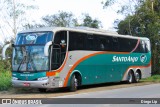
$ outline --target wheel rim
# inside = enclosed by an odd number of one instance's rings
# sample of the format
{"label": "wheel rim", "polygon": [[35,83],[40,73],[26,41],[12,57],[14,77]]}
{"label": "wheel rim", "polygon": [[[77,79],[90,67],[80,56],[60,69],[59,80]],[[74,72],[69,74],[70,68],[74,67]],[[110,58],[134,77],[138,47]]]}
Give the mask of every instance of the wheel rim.
{"label": "wheel rim", "polygon": [[129,73],[128,79],[130,84],[131,82],[132,84],[132,78],[133,78],[131,73]]}
{"label": "wheel rim", "polygon": [[74,85],[76,89],[78,85],[78,82],[76,78],[74,80]]}
{"label": "wheel rim", "polygon": [[140,79],[140,76],[138,72],[136,72],[136,77],[135,75],[136,78],[137,83]]}

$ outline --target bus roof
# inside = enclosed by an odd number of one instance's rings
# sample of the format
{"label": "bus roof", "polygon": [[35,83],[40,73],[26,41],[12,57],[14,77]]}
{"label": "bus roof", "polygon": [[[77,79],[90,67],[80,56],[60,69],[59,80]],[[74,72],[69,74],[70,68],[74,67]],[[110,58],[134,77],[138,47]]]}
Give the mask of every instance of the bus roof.
{"label": "bus roof", "polygon": [[150,40],[146,37],[140,37],[128,35],[124,35],[118,34],[118,33],[114,31],[110,31],[101,29],[98,29],[86,27],[72,27],[74,28],[70,27],[41,27],[43,28],[38,28],[26,30],[19,32],[20,33],[34,32],[38,32],[43,31],[41,32],[46,31],[53,31],[51,32],[63,31],[63,30],[67,31],[82,32],[82,33],[84,32],[90,34],[99,34],[108,36],[119,37],[128,38],[137,39]]}

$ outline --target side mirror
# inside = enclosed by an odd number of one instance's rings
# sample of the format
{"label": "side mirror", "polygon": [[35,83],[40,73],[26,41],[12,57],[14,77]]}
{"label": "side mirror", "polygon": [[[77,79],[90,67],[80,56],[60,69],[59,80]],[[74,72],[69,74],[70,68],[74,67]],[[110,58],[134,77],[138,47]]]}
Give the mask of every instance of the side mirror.
{"label": "side mirror", "polygon": [[15,47],[15,45],[13,44],[10,45],[13,47]]}
{"label": "side mirror", "polygon": [[47,42],[44,48],[44,55],[47,56],[49,55],[48,49],[50,48],[48,47],[52,45],[52,41],[48,41],[50,42]]}
{"label": "side mirror", "polygon": [[2,58],[3,60],[7,59],[6,56],[6,50],[11,46],[11,42],[10,44],[7,44],[3,47],[2,52]]}

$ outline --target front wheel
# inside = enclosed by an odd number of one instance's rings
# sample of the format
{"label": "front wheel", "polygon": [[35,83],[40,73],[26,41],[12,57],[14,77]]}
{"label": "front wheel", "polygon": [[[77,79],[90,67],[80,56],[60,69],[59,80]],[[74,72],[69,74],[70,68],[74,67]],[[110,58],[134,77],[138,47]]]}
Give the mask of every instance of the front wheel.
{"label": "front wheel", "polygon": [[77,90],[78,84],[78,80],[77,80],[75,75],[72,75],[70,83],[70,91],[73,92]]}

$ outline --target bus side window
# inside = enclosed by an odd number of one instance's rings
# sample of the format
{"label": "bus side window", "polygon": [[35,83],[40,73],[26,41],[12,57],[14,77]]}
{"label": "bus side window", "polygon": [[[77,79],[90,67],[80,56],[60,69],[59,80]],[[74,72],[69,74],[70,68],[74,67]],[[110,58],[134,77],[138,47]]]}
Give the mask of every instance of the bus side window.
{"label": "bus side window", "polygon": [[142,40],[140,40],[140,42],[136,50],[134,51],[137,52],[142,53],[146,53],[147,52],[145,44],[146,43]]}
{"label": "bus side window", "polygon": [[150,47],[151,49],[150,45],[150,41],[148,40],[146,40],[145,43],[146,52],[150,52]]}
{"label": "bus side window", "polygon": [[120,38],[118,39],[119,41],[119,46],[120,44],[119,51],[124,52],[130,52],[135,48],[137,41],[136,39]]}
{"label": "bus side window", "polygon": [[112,51],[119,51],[119,47],[118,38],[117,37],[113,37],[112,39],[113,43],[112,41],[113,45],[112,46]]}
{"label": "bus side window", "polygon": [[109,51],[113,49],[111,49],[112,47],[112,43],[111,42],[112,38],[109,36],[97,35],[96,37],[96,41],[93,42],[96,44],[95,49],[99,51]]}
{"label": "bus side window", "polygon": [[129,52],[131,50],[130,47],[130,43],[129,39],[125,38],[119,38],[119,43],[120,47],[119,45],[119,51],[122,52]]}
{"label": "bus side window", "polygon": [[146,51],[145,42],[143,41],[141,41],[141,49],[142,53],[145,53]]}
{"label": "bus side window", "polygon": [[69,35],[69,51],[76,50],[84,50],[85,48],[84,41],[85,43],[85,34],[76,32],[70,32]]}
{"label": "bus side window", "polygon": [[100,37],[99,40],[99,47],[100,51],[106,50],[107,46],[107,42],[106,38],[102,37]]}
{"label": "bus side window", "polygon": [[106,47],[105,45],[106,49],[104,50],[108,51],[112,51],[112,45],[113,47],[112,41],[112,37],[108,36],[104,37],[107,39],[105,39],[106,43]]}
{"label": "bus side window", "polygon": [[86,40],[85,44],[86,42],[86,50],[94,50],[95,45],[94,41],[95,37],[94,39],[93,35],[88,34]]}
{"label": "bus side window", "polygon": [[84,50],[84,39],[85,39],[84,35],[83,35],[79,33],[77,37],[76,35],[76,44],[77,48],[76,46],[77,50]]}

